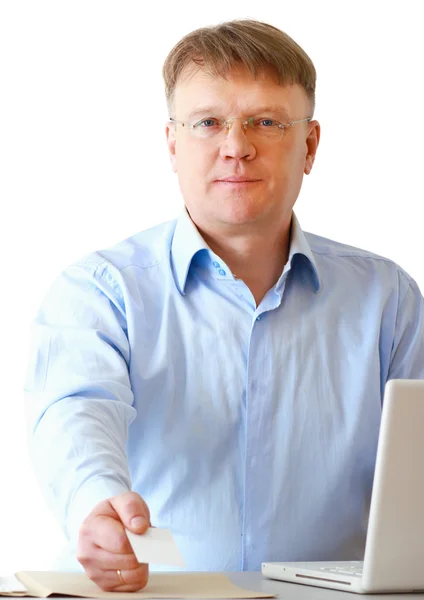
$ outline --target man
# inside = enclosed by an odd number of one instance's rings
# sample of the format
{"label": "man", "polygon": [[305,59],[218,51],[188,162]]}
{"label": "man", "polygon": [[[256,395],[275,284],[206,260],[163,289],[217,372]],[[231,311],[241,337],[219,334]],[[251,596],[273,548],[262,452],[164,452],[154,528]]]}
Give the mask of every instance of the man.
{"label": "man", "polygon": [[48,499],[88,575],[104,590],[133,591],[146,585],[149,567],[137,564],[123,527],[143,534],[149,525],[171,528],[190,570],[258,570],[262,560],[362,559],[384,387],[390,378],[422,378],[424,374],[424,306],[417,284],[400,267],[383,257],[303,232],[292,210],[305,175],[311,172],[320,137],[320,125],[314,118],[315,68],[307,55],[289,36],[269,25],[244,19],[192,32],[177,44],[165,61],[164,74],[170,117],[166,133],[172,168],[177,174],[186,209],[179,218],[136,235],[110,249],[94,253],[64,271],[49,291],[35,323],[33,371],[27,385],[34,410],[32,448],[37,472]]}

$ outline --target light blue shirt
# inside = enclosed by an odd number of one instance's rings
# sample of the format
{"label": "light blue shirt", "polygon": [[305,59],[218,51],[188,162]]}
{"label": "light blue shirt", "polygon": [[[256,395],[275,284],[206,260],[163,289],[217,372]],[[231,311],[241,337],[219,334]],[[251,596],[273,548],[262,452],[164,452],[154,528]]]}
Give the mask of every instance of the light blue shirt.
{"label": "light blue shirt", "polygon": [[49,503],[74,545],[81,522],[99,501],[131,489],[143,496],[150,509],[152,525],[171,529],[190,570],[258,570],[262,561],[297,560],[361,559],[363,555],[384,387],[390,378],[424,378],[424,304],[415,281],[391,260],[304,232],[293,215],[289,259],[276,285],[265,296],[258,307],[244,282],[235,278],[224,261],[210,250],[185,211],[178,219],[144,231],[107,250],[93,253],[66,269],[53,284],[36,316],[26,386],[31,406],[32,450],[37,473]]}

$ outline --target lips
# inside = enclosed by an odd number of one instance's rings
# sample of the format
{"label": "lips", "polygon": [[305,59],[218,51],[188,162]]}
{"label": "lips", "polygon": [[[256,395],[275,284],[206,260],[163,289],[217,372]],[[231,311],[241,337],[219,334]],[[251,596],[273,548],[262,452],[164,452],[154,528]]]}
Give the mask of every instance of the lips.
{"label": "lips", "polygon": [[217,182],[230,183],[251,183],[259,181],[258,179],[249,178],[245,177],[231,176],[233,177],[228,177],[221,179],[216,180]]}

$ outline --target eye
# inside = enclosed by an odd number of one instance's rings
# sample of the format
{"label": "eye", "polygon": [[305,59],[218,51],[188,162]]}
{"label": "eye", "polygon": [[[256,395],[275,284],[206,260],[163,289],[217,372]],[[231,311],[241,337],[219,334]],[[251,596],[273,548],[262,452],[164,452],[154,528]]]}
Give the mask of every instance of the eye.
{"label": "eye", "polygon": [[219,125],[219,123],[216,119],[212,118],[207,118],[200,121],[196,124],[196,127],[203,128],[210,128]]}
{"label": "eye", "polygon": [[262,126],[266,128],[272,127],[276,128],[281,124],[277,121],[269,118],[261,118],[263,119],[259,119],[254,123],[258,126]]}

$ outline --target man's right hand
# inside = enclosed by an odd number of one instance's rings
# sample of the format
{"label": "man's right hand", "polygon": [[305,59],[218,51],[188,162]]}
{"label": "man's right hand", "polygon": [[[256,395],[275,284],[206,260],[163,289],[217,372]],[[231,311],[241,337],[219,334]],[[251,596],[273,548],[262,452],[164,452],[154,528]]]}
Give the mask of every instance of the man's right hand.
{"label": "man's right hand", "polygon": [[150,525],[150,512],[144,500],[135,492],[127,492],[99,503],[84,521],[80,529],[77,551],[77,558],[84,568],[89,578],[95,582],[102,590],[107,591],[129,592],[136,591],[146,586],[149,574],[148,565],[138,563],[125,531],[125,527],[136,534],[144,534]]}

